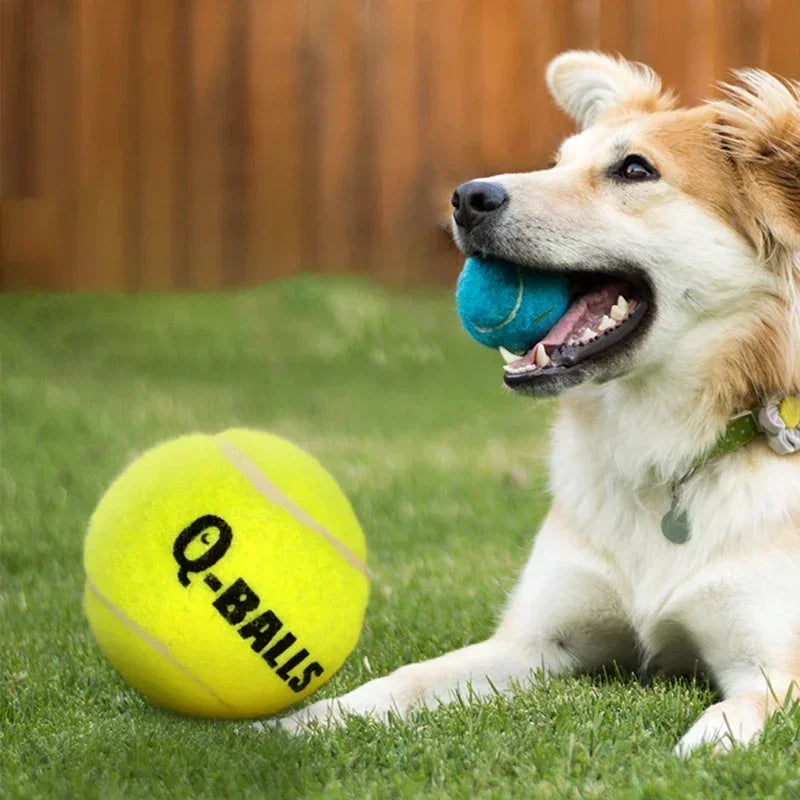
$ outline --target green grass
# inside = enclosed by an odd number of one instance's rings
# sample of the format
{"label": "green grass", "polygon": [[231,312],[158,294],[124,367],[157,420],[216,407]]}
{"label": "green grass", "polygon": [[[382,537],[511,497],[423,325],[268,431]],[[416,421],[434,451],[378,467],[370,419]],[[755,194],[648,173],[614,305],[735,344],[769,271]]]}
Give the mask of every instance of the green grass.
{"label": "green grass", "polygon": [[644,688],[628,676],[555,680],[475,708],[456,705],[384,727],[358,720],[347,729],[292,739],[277,731],[258,734],[242,723],[187,720],[152,708],[117,676],[94,646],[81,612],[81,547],[86,520],[104,488],[131,456],[163,437],[236,425],[266,427],[293,439],[323,460],[349,494],[367,532],[375,580],[361,643],[339,674],[321,692],[332,696],[406,662],[432,656],[488,635],[547,506],[543,460],[550,409],[502,393],[497,356],[474,345],[460,332],[448,293],[393,293],[359,281],[305,279],[279,283],[256,291],[218,295],[0,297],[2,552],[0,567],[0,798],[352,798],[356,797],[689,798],[800,797],[797,719],[771,724],[762,747],[716,758],[701,754],[684,763],[670,755],[671,747],[713,696],[706,684],[663,680]]}

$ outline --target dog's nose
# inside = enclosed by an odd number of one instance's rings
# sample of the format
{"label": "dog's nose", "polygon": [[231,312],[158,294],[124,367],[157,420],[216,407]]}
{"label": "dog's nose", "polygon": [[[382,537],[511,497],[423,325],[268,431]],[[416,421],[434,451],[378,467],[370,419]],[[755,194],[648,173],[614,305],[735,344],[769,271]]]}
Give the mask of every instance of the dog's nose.
{"label": "dog's nose", "polygon": [[483,181],[470,181],[457,186],[451,201],[455,210],[453,215],[457,225],[467,230],[471,230],[491,214],[496,211],[507,201],[508,197],[503,187],[495,183]]}

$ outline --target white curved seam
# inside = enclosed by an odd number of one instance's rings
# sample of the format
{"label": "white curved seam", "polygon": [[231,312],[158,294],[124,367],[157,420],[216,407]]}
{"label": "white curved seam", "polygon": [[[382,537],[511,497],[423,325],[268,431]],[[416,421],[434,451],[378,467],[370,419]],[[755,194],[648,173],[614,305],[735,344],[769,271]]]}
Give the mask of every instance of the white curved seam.
{"label": "white curved seam", "polygon": [[302,524],[310,528],[321,536],[355,569],[370,578],[370,573],[365,563],[340,540],[295,503],[272,482],[248,456],[227,440],[220,439],[220,450],[227,459],[250,483],[253,487],[269,501],[281,507]]}
{"label": "white curved seam", "polygon": [[481,327],[474,325],[475,330],[481,333],[487,333],[496,331],[502,328],[514,320],[521,306],[524,292],[523,282],[520,267],[517,267],[517,272],[519,285],[517,299],[514,307],[507,317],[500,323],[493,327]]}
{"label": "white curved seam", "polygon": [[87,576],[86,586],[109,611],[124,625],[142,639],[193,682],[210,695],[218,702],[229,709],[236,710],[234,706],[226,702],[176,658],[162,642],[152,636],[126,615],[101,593]]}

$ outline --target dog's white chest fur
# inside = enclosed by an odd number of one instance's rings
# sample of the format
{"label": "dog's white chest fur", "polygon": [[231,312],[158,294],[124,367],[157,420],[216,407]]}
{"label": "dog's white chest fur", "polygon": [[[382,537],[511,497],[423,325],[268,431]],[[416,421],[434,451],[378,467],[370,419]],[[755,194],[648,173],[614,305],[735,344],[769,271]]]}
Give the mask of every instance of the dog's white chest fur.
{"label": "dog's white chest fur", "polygon": [[[672,486],[655,475],[632,475],[626,467],[635,464],[646,444],[646,436],[619,434],[616,451],[610,452],[601,445],[613,421],[599,414],[595,420],[600,429],[582,429],[568,411],[562,414],[555,428],[551,470],[553,483],[555,524],[559,527],[562,519],[575,544],[597,556],[609,588],[620,600],[615,609],[630,626],[636,650],[630,661],[655,672],[682,673],[706,669],[709,663],[757,661],[770,637],[771,622],[784,627],[787,615],[795,618],[800,631],[800,534],[787,533],[787,521],[800,513],[800,466],[795,460],[769,458],[761,441],[707,463],[680,491],[691,522],[691,538],[681,545],[668,541],[661,531],[661,519],[671,504]],[[724,682],[725,670],[716,669],[714,677]],[[669,438],[669,431],[660,430],[661,441]],[[557,546],[550,558],[559,561]]]}

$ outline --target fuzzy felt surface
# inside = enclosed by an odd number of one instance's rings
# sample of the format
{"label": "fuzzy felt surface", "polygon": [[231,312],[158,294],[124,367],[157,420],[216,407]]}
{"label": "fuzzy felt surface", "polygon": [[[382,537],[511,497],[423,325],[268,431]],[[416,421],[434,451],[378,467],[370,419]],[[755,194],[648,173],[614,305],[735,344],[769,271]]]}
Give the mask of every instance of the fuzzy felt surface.
{"label": "fuzzy felt surface", "polygon": [[225,457],[231,446],[280,493],[342,543],[359,560],[365,557],[364,537],[350,504],[334,480],[316,460],[285,439],[265,433],[238,429],[214,436],[195,434],[161,443],[130,464],[109,488],[92,516],[83,552],[87,583],[84,601],[91,628],[105,655],[127,680],[158,706],[197,716],[244,717],[274,713],[302,699],[336,673],[358,640],[367,600],[368,582],[325,538],[289,510],[264,496],[257,483]]}
{"label": "fuzzy felt surface", "polygon": [[547,333],[567,309],[569,302],[569,289],[566,275],[533,271],[502,260],[471,257],[466,260],[457,284],[456,301],[458,312],[464,328],[479,343],[492,348],[502,346],[513,352],[524,353]]}

